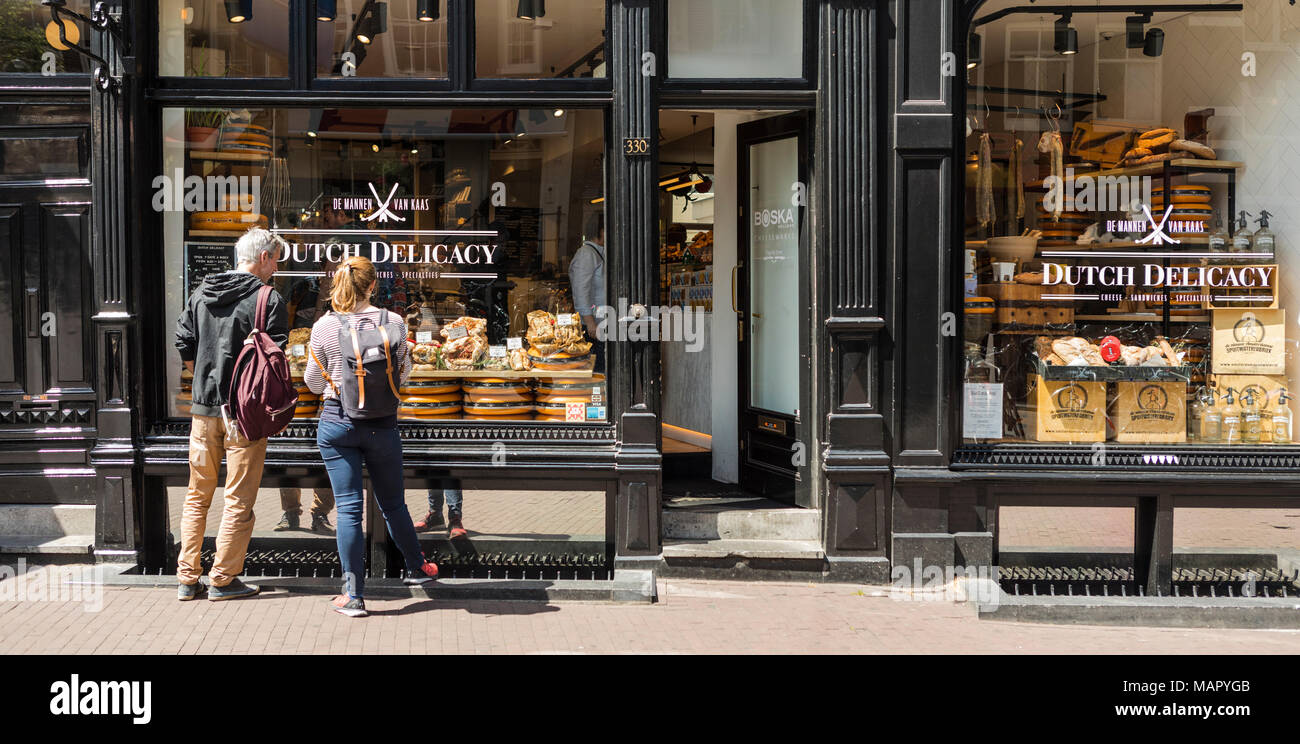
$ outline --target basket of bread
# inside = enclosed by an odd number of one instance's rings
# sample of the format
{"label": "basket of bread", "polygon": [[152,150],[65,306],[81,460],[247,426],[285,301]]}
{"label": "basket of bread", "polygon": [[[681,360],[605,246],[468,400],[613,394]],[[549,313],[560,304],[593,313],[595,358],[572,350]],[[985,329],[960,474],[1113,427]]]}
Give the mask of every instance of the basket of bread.
{"label": "basket of bread", "polygon": [[580,316],[576,314],[563,314],[555,315],[543,310],[528,313],[528,331],[526,336],[529,346],[527,354],[533,368],[546,371],[590,370],[594,364],[592,356],[593,344],[585,338]]}

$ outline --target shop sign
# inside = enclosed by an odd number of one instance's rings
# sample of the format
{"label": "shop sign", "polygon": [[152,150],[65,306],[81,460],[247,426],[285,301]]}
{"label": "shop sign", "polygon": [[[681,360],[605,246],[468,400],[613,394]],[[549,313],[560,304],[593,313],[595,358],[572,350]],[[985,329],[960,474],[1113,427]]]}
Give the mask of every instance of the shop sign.
{"label": "shop sign", "polygon": [[1160,264],[1148,263],[1141,266],[1102,265],[1076,266],[1044,262],[1042,285],[1047,286],[1066,285],[1072,287],[1085,286],[1122,288],[1140,285],[1150,288],[1208,288],[1212,289],[1245,288],[1269,289],[1272,285],[1272,277],[1277,267],[1273,265],[1224,266],[1164,266]]}
{"label": "shop sign", "polygon": [[1151,231],[1147,236],[1136,241],[1140,244],[1149,244],[1157,246],[1165,244],[1181,244],[1180,240],[1173,238],[1170,234],[1202,234],[1206,231],[1204,221],[1170,220],[1176,205],[1170,204],[1159,222],[1153,217],[1149,206],[1145,204],[1141,207],[1147,220],[1106,220],[1106,232],[1143,233]]}
{"label": "shop sign", "polygon": [[374,184],[367,184],[373,198],[361,197],[337,197],[332,200],[333,209],[338,210],[370,212],[360,218],[364,222],[386,223],[391,222],[405,222],[406,218],[401,216],[397,212],[428,211],[432,209],[432,199],[428,197],[396,197],[397,192],[400,188],[400,184],[394,184],[386,198],[381,198]]}

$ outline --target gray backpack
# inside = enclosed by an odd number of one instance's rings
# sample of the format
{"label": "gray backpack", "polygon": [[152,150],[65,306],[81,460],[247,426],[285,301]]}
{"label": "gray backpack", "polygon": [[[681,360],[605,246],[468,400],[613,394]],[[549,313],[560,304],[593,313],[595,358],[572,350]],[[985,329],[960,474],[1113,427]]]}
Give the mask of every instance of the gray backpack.
{"label": "gray backpack", "polygon": [[[401,369],[395,364],[394,356],[396,345],[406,343],[405,328],[401,323],[376,324],[368,318],[360,317],[353,321],[349,315],[334,313],[340,319],[339,346],[343,355],[345,373],[337,385],[325,372],[325,367],[317,362],[338,398],[344,413],[350,418],[364,420],[396,416],[401,400],[399,392]],[[384,310],[380,318],[387,318],[388,313]]]}

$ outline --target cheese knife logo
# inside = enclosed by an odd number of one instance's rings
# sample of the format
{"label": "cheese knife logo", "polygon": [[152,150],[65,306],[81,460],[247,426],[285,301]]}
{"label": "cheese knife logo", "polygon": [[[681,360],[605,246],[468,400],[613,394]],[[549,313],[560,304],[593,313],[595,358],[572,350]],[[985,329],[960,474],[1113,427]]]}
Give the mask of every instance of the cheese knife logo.
{"label": "cheese knife logo", "polygon": [[1180,241],[1169,236],[1165,233],[1165,227],[1174,208],[1173,204],[1169,205],[1160,223],[1157,225],[1148,205],[1144,204],[1143,210],[1149,222],[1153,227],[1153,231],[1151,235],[1137,241],[1140,244],[1152,243],[1153,245],[1174,244],[1178,244],[1182,241]]}
{"label": "cheese knife logo", "polygon": [[406,220],[392,211],[390,207],[392,203],[400,184],[395,184],[386,199],[381,199],[378,194],[373,183],[367,184],[379,207],[370,216],[361,218],[365,222],[377,221],[382,223],[386,223],[390,221],[405,222]]}
{"label": "cheese knife logo", "polygon": [[1058,390],[1055,397],[1058,409],[1065,411],[1080,411],[1086,408],[1088,399],[1087,393],[1081,386],[1071,383]]}

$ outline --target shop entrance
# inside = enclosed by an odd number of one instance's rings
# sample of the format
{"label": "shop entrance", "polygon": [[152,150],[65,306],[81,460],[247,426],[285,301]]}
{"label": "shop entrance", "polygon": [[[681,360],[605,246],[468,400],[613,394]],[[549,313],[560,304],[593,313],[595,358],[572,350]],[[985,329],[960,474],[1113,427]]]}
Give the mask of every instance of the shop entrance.
{"label": "shop entrance", "polygon": [[811,499],[797,496],[804,437],[800,422],[801,394],[807,387],[807,293],[806,186],[808,173],[807,116],[785,112],[693,111],[661,111],[660,192],[662,305],[671,313],[682,312],[684,337],[668,336],[662,341],[665,496],[745,500],[755,508],[811,505]]}

